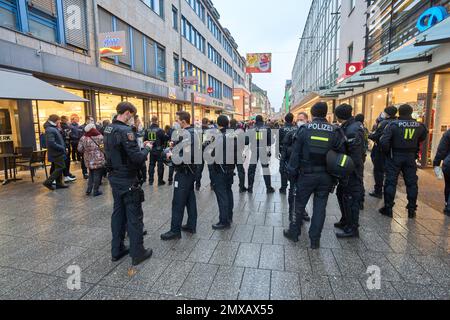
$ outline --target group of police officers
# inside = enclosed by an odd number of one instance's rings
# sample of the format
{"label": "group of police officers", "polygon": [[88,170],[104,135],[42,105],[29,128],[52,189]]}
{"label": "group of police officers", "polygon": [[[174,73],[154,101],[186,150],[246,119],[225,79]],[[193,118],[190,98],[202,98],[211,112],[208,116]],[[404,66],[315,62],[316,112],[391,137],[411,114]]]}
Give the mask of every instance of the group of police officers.
{"label": "group of police officers", "polygon": [[[143,242],[144,232],[142,203],[145,199],[139,174],[150,153],[150,183],[156,163],[158,166],[158,184],[163,185],[163,161],[168,162],[175,171],[171,229],[160,236],[163,241],[181,239],[181,231],[195,234],[197,226],[197,207],[194,189],[200,190],[201,174],[206,163],[210,174],[211,186],[216,195],[219,211],[219,222],[211,227],[216,230],[228,230],[233,222],[233,209],[234,205],[232,188],[236,167],[238,172],[240,193],[253,191],[257,164],[261,162],[267,194],[274,193],[269,170],[269,161],[272,155],[272,131],[265,125],[262,117],[258,116],[252,131],[256,139],[249,139],[249,135],[237,127],[236,121],[231,121],[225,116],[218,116],[216,133],[210,135],[206,134],[210,129],[204,121],[200,135],[192,123],[190,114],[183,111],[177,113],[177,122],[182,133],[172,138],[170,144],[154,117],[150,127],[144,135],[145,139],[143,146],[139,147],[136,135],[130,124],[137,111],[130,102],[122,102],[117,107],[117,117],[105,130],[105,152],[114,201],[112,220],[112,260],[117,261],[129,254],[135,266],[151,257],[152,251],[144,248]],[[359,237],[359,213],[364,207],[364,185],[363,178],[365,157],[367,150],[367,135],[361,119],[354,119],[352,106],[345,104],[336,107],[335,114],[338,124],[332,124],[327,121],[328,107],[326,103],[319,102],[311,108],[312,121],[305,112],[299,114],[295,124],[293,114],[286,115],[285,125],[279,132],[281,185],[280,194],[286,194],[289,185],[289,227],[283,235],[294,242],[298,241],[304,221],[311,221],[309,233],[312,249],[320,249],[320,239],[326,216],[326,209],[329,196],[335,189],[342,217],[334,226],[342,231],[335,234],[340,238]],[[408,104],[398,108],[399,118],[395,117],[397,111],[395,107],[387,108],[378,122],[374,132],[370,137],[375,143],[372,153],[376,185],[372,196],[382,198],[384,193],[385,205],[379,212],[392,218],[398,176],[402,172],[407,188],[409,217],[414,218],[417,210],[418,182],[416,161],[421,143],[426,139],[428,131],[426,127],[412,118],[413,109]],[[255,144],[252,149],[246,189],[243,146]],[[314,194],[311,219],[305,210],[312,194]],[[127,230],[130,242],[130,248],[125,247],[124,241]],[[187,225],[182,225],[185,208],[188,215]],[[239,135],[245,133],[244,144],[238,143]],[[200,145],[201,162],[195,158]],[[386,181],[382,172],[385,167]],[[208,154],[210,161],[204,161]]]}

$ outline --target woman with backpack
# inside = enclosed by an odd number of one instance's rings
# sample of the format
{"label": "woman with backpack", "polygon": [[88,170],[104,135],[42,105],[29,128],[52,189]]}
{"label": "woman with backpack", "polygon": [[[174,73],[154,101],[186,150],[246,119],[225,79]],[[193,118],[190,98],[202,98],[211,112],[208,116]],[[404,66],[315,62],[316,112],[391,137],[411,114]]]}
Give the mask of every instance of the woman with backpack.
{"label": "woman with backpack", "polygon": [[84,127],[85,135],[80,139],[78,147],[78,152],[83,153],[85,165],[89,169],[88,188],[85,195],[91,195],[92,191],[95,198],[103,193],[99,191],[99,187],[101,184],[102,179],[106,162],[103,150],[103,136],[96,128],[95,122],[89,124]]}

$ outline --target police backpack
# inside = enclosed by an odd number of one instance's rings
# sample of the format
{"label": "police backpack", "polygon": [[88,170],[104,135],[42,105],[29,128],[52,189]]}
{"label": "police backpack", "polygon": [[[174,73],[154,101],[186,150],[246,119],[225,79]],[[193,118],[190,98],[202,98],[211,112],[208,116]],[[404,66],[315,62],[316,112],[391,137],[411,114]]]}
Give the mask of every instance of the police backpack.
{"label": "police backpack", "polygon": [[345,154],[338,153],[334,150],[330,150],[327,154],[327,170],[329,174],[339,179],[345,178],[349,176],[355,170],[355,166],[352,158]]}

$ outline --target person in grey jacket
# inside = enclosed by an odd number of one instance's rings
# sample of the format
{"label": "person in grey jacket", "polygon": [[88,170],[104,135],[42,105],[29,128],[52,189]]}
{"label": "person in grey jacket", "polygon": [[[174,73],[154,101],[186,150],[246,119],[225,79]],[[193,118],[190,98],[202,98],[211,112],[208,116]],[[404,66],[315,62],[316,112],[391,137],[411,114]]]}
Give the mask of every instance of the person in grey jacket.
{"label": "person in grey jacket", "polygon": [[67,156],[66,152],[66,148],[64,139],[58,127],[60,126],[61,120],[58,115],[51,115],[45,125],[44,124],[46,141],[48,153],[48,161],[52,163],[55,169],[53,172],[43,184],[47,188],[53,191],[54,189],[52,185],[52,181],[56,181],[56,189],[64,189],[69,187],[63,184],[63,175],[65,168],[65,160]]}

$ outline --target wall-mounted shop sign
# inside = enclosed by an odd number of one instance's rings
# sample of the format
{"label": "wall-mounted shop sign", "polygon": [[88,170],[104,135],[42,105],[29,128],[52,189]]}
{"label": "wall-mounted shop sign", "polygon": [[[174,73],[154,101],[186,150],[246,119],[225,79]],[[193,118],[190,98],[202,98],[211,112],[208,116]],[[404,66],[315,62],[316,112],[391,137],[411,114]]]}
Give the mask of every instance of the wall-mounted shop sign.
{"label": "wall-mounted shop sign", "polygon": [[12,135],[0,135],[0,143],[12,142],[13,140],[13,139]]}
{"label": "wall-mounted shop sign", "polygon": [[116,31],[118,32],[99,33],[99,49],[100,57],[124,56],[127,55],[126,44],[127,39],[125,31]]}
{"label": "wall-mounted shop sign", "polygon": [[432,7],[425,11],[419,18],[417,23],[417,27],[420,32],[423,32],[429,29],[440,22],[444,20],[449,16],[446,8],[442,6],[435,6],[437,7]]}
{"label": "wall-mounted shop sign", "polygon": [[346,71],[345,75],[347,76],[351,76],[362,70],[364,67],[364,62],[357,62],[353,63],[347,63],[346,66]]}

